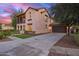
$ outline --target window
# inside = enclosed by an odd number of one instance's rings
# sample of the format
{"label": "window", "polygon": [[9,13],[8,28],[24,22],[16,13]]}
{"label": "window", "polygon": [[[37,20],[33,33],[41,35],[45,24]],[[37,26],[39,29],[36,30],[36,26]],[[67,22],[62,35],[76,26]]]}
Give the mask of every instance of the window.
{"label": "window", "polygon": [[48,17],[48,15],[44,15],[47,17]]}
{"label": "window", "polygon": [[25,15],[23,17],[25,20]]}
{"label": "window", "polygon": [[22,18],[20,16],[19,23],[22,23]]}
{"label": "window", "polygon": [[42,14],[44,12],[39,12]]}
{"label": "window", "polygon": [[28,23],[28,25],[32,25],[32,23]]}
{"label": "window", "polygon": [[48,15],[45,14],[45,22],[48,22]]}
{"label": "window", "polygon": [[31,19],[31,12],[29,12],[30,15],[29,16]]}
{"label": "window", "polygon": [[28,13],[31,14],[31,12]]}
{"label": "window", "polygon": [[28,21],[31,21],[33,19],[28,19]]}
{"label": "window", "polygon": [[25,23],[25,19],[23,19],[23,23]]}

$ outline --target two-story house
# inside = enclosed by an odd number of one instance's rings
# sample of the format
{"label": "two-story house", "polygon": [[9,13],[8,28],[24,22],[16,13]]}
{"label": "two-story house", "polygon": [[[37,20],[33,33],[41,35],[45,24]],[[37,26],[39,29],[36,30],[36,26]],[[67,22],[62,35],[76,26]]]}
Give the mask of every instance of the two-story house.
{"label": "two-story house", "polygon": [[45,33],[52,32],[52,26],[51,25],[53,20],[51,18],[47,10],[44,8],[37,9],[29,7],[25,12],[18,15],[17,14],[17,18],[16,22],[17,20],[16,29],[20,32],[18,33],[30,32],[34,32],[36,34]]}

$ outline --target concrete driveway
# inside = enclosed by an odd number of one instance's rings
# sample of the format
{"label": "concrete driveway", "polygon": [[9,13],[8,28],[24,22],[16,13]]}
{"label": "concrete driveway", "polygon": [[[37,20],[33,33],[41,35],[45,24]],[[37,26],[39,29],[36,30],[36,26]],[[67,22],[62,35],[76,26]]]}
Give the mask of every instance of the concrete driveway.
{"label": "concrete driveway", "polygon": [[30,38],[24,39],[13,38],[14,40],[15,41],[1,42],[0,45],[0,56],[2,54],[3,55],[7,55],[20,56],[38,56],[36,55],[40,56],[44,56],[48,55],[49,51],[50,48],[59,40],[66,34],[62,33],[50,33],[48,34],[47,34],[36,36]]}

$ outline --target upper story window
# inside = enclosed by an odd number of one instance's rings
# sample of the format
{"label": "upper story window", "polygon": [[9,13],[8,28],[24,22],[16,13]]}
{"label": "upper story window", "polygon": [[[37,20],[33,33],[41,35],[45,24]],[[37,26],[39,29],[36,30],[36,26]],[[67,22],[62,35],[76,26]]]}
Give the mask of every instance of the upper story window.
{"label": "upper story window", "polygon": [[49,15],[45,14],[45,22],[48,22],[48,16]]}
{"label": "upper story window", "polygon": [[32,23],[28,23],[28,25],[32,25]]}
{"label": "upper story window", "polygon": [[25,19],[25,15],[23,15],[22,18]]}
{"label": "upper story window", "polygon": [[31,12],[29,12],[30,15],[29,15],[31,19]]}
{"label": "upper story window", "polygon": [[31,14],[31,12],[28,13]]}
{"label": "upper story window", "polygon": [[47,17],[49,16],[45,14],[46,18]]}
{"label": "upper story window", "polygon": [[22,23],[25,23],[25,19],[24,18]]}
{"label": "upper story window", "polygon": [[44,12],[39,12],[42,14]]}
{"label": "upper story window", "polygon": [[32,19],[28,19],[28,21],[32,21]]}

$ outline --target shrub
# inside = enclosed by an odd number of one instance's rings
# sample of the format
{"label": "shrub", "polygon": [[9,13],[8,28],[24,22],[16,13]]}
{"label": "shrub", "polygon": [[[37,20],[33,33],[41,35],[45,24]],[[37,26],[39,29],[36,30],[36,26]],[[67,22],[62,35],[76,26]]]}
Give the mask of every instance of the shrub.
{"label": "shrub", "polygon": [[0,34],[0,38],[1,40],[6,37],[4,35],[1,31]]}
{"label": "shrub", "polygon": [[11,31],[1,31],[0,34],[0,39],[2,40],[3,38],[7,38],[6,37],[11,35]]}
{"label": "shrub", "polygon": [[3,32],[3,35],[6,37],[11,35],[11,33],[9,32]]}

